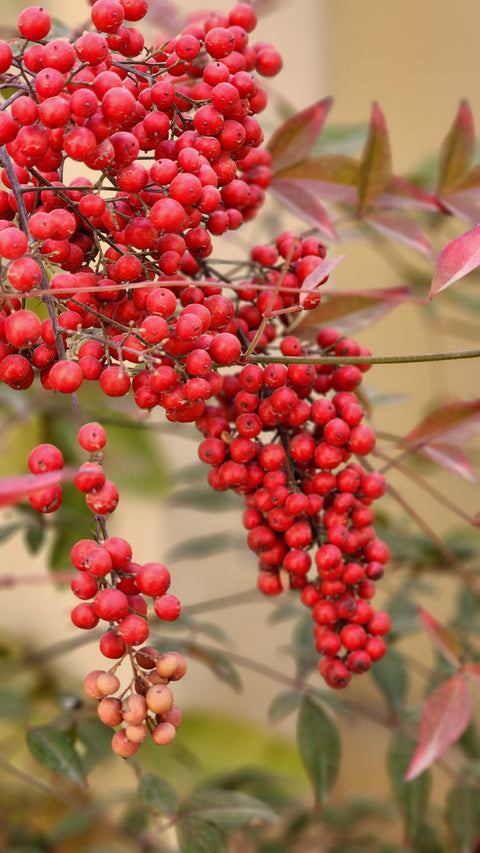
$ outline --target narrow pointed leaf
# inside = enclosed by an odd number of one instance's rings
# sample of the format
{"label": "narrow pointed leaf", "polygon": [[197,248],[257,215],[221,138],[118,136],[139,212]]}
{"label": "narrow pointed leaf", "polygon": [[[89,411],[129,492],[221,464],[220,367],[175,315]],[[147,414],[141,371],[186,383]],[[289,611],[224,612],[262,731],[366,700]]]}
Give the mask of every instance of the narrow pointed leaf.
{"label": "narrow pointed leaf", "polygon": [[451,663],[456,667],[460,666],[460,660],[463,655],[463,649],[460,643],[452,631],[424,608],[418,606],[417,614],[433,644],[438,651]]}
{"label": "narrow pointed leaf", "polygon": [[297,725],[297,743],[300,756],[312,784],[316,805],[325,803],[336,779],[340,767],[341,751],[341,745],[340,736],[336,727],[332,720],[322,708],[305,697],[300,708]]}
{"label": "narrow pointed leaf", "polygon": [[320,198],[346,205],[356,205],[358,197],[357,189],[359,169],[358,161],[346,155],[338,154],[327,154],[310,158],[298,164],[279,171],[274,179],[292,178],[302,180],[309,189],[318,194]]}
{"label": "narrow pointed leaf", "polygon": [[326,118],[332,106],[334,100],[330,97],[326,97],[290,117],[274,132],[267,145],[272,158],[272,166],[274,173],[289,166],[293,165],[307,158],[311,152],[323,127]]}
{"label": "narrow pointed leaf", "polygon": [[388,655],[375,663],[371,670],[372,676],[378,686],[392,709],[397,710],[401,709],[405,701],[409,681],[408,670],[406,666],[404,657],[395,647],[389,649]]}
{"label": "narrow pointed leaf", "polygon": [[157,814],[171,817],[177,814],[179,806],[179,798],[177,793],[171,784],[156,774],[152,773],[144,773],[140,779],[137,793],[139,801],[149,810]]}
{"label": "narrow pointed leaf", "polygon": [[188,653],[197,660],[207,666],[219,680],[223,681],[235,690],[239,692],[242,688],[242,682],[239,674],[237,670],[230,661],[227,655],[215,648],[208,648],[202,645],[195,643],[188,643]]}
{"label": "narrow pointed leaf", "polygon": [[423,824],[429,801],[432,785],[432,775],[430,771],[426,771],[422,776],[407,784],[404,780],[404,775],[408,766],[415,748],[414,740],[402,732],[395,732],[390,742],[387,754],[387,769],[393,795],[403,814],[404,826],[404,833],[407,841],[414,839]]}
{"label": "narrow pointed leaf", "polygon": [[183,803],[180,812],[182,819],[186,816],[189,820],[193,815],[224,830],[263,823],[275,823],[278,819],[277,815],[267,804],[256,798],[239,791],[207,788],[198,790]]}
{"label": "narrow pointed leaf", "polygon": [[388,238],[419,252],[424,255],[431,258],[435,257],[435,251],[422,231],[416,223],[404,216],[400,214],[388,211],[370,213],[364,219],[371,227],[383,236]]}
{"label": "narrow pointed leaf", "polygon": [[448,404],[432,411],[409,432],[401,442],[405,446],[416,447],[435,441],[460,444],[468,440],[480,431],[480,399],[469,401],[460,401]]}
{"label": "narrow pointed leaf", "polygon": [[27,746],[31,754],[40,764],[82,787],[86,787],[85,775],[81,760],[71,740],[63,730],[51,725],[45,725],[27,729],[26,740]]}
{"label": "narrow pointed leaf", "polygon": [[470,167],[474,158],[476,142],[474,124],[472,112],[467,100],[462,98],[456,117],[450,129],[440,148],[438,177],[436,191],[440,195],[463,177]]}
{"label": "narrow pointed leaf", "polygon": [[298,709],[299,705],[301,702],[301,695],[298,691],[288,690],[289,691],[284,691],[273,698],[268,710],[268,718],[270,723],[274,724],[279,722],[287,716]]}
{"label": "narrow pointed leaf", "polygon": [[[480,164],[474,164],[462,178],[449,187],[448,192],[446,194],[447,198],[458,193],[471,190],[480,190]],[[445,197],[445,193],[442,197],[442,204]]]}
{"label": "narrow pointed leaf", "polygon": [[480,265],[480,225],[476,225],[469,231],[449,242],[440,253],[433,275],[429,297],[431,299],[441,291],[465,276]]}
{"label": "narrow pointed leaf", "polygon": [[342,255],[336,258],[327,258],[307,276],[302,283],[299,299],[299,302],[302,306],[309,292],[310,292],[320,286],[324,280],[328,277],[331,271],[340,263],[344,256]]}
{"label": "narrow pointed leaf", "polygon": [[477,684],[480,684],[480,664],[476,663],[468,663],[463,666],[463,670],[468,677]]}
{"label": "narrow pointed leaf", "polygon": [[37,490],[43,488],[59,483],[61,481],[72,480],[75,472],[65,469],[35,475],[31,474],[4,478],[0,479],[0,507],[4,507],[15,503],[32,494]]}
{"label": "narrow pointed leaf", "polygon": [[338,240],[338,235],[332,222],[325,208],[317,199],[314,192],[310,189],[299,179],[279,179],[274,180],[269,189],[271,194],[295,215],[315,228],[326,238],[334,241]]}
{"label": "narrow pointed leaf", "polygon": [[426,443],[421,446],[417,452],[439,465],[449,472],[459,476],[468,481],[473,483],[477,481],[477,477],[473,467],[465,452],[458,445],[452,444],[434,442],[436,443]]}
{"label": "narrow pointed leaf", "polygon": [[182,820],[177,826],[177,833],[180,853],[220,853],[229,853],[229,849],[224,832],[213,824],[198,817],[193,817]]}
{"label": "narrow pointed leaf", "polygon": [[369,328],[389,313],[399,305],[405,303],[412,294],[408,287],[389,288],[367,291],[351,291],[333,292],[326,287],[322,291],[324,299],[319,307],[304,314],[296,325],[305,335],[314,337],[322,326],[333,324],[340,333],[349,333]]}
{"label": "narrow pointed leaf", "polygon": [[455,674],[435,688],[427,698],[423,707],[420,725],[420,737],[415,751],[404,778],[406,782],[418,777],[449,749],[453,744],[457,742],[470,723],[472,712],[472,699],[464,677],[460,672]]}
{"label": "narrow pointed leaf", "polygon": [[442,196],[442,208],[447,212],[470,225],[477,225],[480,219],[480,194],[478,190],[476,191],[465,191],[452,193]]}
{"label": "narrow pointed leaf", "polygon": [[474,851],[480,830],[480,814],[478,794],[478,787],[457,783],[450,788],[446,798],[444,814],[445,820],[455,845],[455,850],[462,851]]}
{"label": "narrow pointed leaf", "polygon": [[370,124],[360,163],[358,187],[358,214],[362,214],[383,191],[388,185],[392,171],[390,143],[384,115],[377,103],[373,103]]}
{"label": "narrow pointed leaf", "polygon": [[410,182],[401,176],[392,174],[389,182],[384,191],[374,202],[373,207],[380,208],[409,209],[437,213],[439,212],[440,206],[438,199],[433,194],[422,188]]}

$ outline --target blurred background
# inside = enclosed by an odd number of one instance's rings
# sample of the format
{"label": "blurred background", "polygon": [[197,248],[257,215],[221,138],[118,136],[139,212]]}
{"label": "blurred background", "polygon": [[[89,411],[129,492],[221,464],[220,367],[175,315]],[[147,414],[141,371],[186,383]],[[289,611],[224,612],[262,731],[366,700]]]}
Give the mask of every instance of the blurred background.
{"label": "blurred background", "polygon": [[[432,162],[456,112],[460,98],[468,98],[475,116],[480,116],[479,67],[480,4],[473,0],[454,5],[448,0],[405,0],[401,4],[382,0],[295,0],[265,0],[256,4],[261,18],[253,38],[273,43],[284,56],[284,70],[267,85],[272,92],[271,104],[263,119],[267,140],[280,118],[330,94],[335,101],[326,127],[358,128],[358,140],[364,138],[373,100],[378,102],[384,112],[390,133],[395,173],[407,175]],[[271,621],[273,603],[254,596],[237,605],[209,606],[208,601],[255,588],[256,561],[241,542],[240,512],[233,499],[227,511],[202,513],[168,499],[169,486],[182,476],[188,488],[187,467],[196,465],[196,437],[192,428],[177,429],[159,428],[155,433],[155,448],[166,469],[162,475],[163,499],[149,494],[120,492],[120,506],[108,525],[110,533],[131,540],[135,561],[166,560],[188,537],[233,531],[231,548],[215,556],[171,560],[172,590],[187,608],[204,602],[202,617],[228,632],[232,651],[267,668],[257,672],[242,666],[243,691],[234,692],[197,663],[174,693],[185,714],[225,714],[250,722],[263,733],[269,704],[280,688],[268,669],[289,675],[293,668],[288,653],[290,623]],[[30,584],[0,590],[1,631],[33,651],[75,638],[79,633],[70,623],[71,593],[64,588],[40,582],[45,573],[43,554],[31,557],[18,536],[4,545],[2,564],[8,572],[31,576]],[[472,361],[430,365],[376,366],[365,378],[370,397],[389,402],[375,410],[372,423],[384,433],[406,434],[424,414],[426,402],[477,397],[477,364]],[[383,754],[387,733],[375,720],[380,697],[368,676],[351,685],[350,696],[361,710],[342,722],[344,758],[336,792],[380,793],[386,785]],[[477,345],[466,325],[452,324],[440,307],[441,294],[434,304],[402,306],[371,329],[353,335],[376,354],[393,354],[473,347]],[[352,229],[351,240],[329,247],[329,256],[346,255],[330,282],[340,289],[392,287],[403,284],[400,265],[368,243],[359,242]],[[0,431],[0,474],[19,473],[25,470],[27,454],[39,436],[19,402],[16,427]],[[75,692],[85,672],[102,664],[95,642],[54,658],[56,673]],[[392,472],[391,478],[440,536],[458,524],[453,516]],[[269,228],[277,222],[303,231],[304,225],[287,217],[271,202],[264,217],[235,236],[235,251],[273,235]],[[469,512],[476,511],[476,487],[450,475],[432,472],[432,483]],[[84,2],[48,0],[43,7],[76,28],[89,14]],[[177,13],[173,4],[152,0],[151,9],[155,18],[198,10],[205,3],[179,0]],[[433,265],[399,250],[418,274],[419,292],[426,296]],[[6,33],[13,26],[23,3],[3,0],[0,21]],[[436,588],[435,613],[440,617],[449,610],[450,588],[447,580]],[[381,600],[394,594],[403,580],[400,572],[383,579]],[[428,662],[431,651],[416,636],[410,651]],[[293,724],[290,717],[276,728],[279,738],[292,738]],[[259,757],[269,740],[255,739],[252,756],[247,752],[250,761]],[[118,458],[110,465],[107,446],[105,465],[107,476],[116,477]],[[232,3],[216,0],[213,7],[226,11]],[[399,512],[387,498],[388,512]],[[152,427],[161,423],[161,417],[152,416]],[[442,235],[434,248],[442,248]],[[89,534],[79,529],[79,538]]]}

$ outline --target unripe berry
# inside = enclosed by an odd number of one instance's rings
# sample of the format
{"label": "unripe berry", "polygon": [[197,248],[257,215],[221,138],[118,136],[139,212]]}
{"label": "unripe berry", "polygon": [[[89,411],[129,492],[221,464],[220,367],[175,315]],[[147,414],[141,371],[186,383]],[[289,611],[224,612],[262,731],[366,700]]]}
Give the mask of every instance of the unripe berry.
{"label": "unripe berry", "polygon": [[145,699],[148,709],[153,713],[158,714],[162,714],[169,710],[172,707],[174,699],[172,691],[167,685],[162,684],[158,684],[148,688]]}

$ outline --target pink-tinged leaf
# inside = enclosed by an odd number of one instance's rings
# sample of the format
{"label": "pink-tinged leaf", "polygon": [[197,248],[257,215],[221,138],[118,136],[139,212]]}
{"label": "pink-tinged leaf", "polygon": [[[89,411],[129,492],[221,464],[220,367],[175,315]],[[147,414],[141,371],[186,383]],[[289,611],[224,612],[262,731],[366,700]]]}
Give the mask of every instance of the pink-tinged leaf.
{"label": "pink-tinged leaf", "polygon": [[478,480],[472,465],[466,454],[458,445],[445,443],[427,443],[420,446],[417,452],[436,463],[446,470],[453,474],[457,475],[470,482],[474,483]]}
{"label": "pink-tinged leaf", "polygon": [[463,666],[463,671],[465,675],[477,684],[480,684],[480,663],[468,663]]}
{"label": "pink-tinged leaf", "polygon": [[58,470],[36,475],[25,475],[14,477],[8,477],[0,480],[0,509],[13,504],[34,493],[38,489],[47,487],[59,483],[60,480],[73,479],[74,473],[63,468],[63,471]]}
{"label": "pink-tinged leaf", "polygon": [[437,687],[427,698],[424,704],[420,724],[420,734],[418,744],[404,778],[405,783],[415,779],[428,768],[449,749],[452,745],[458,741],[470,723],[472,712],[472,699],[464,677],[459,671]]}
{"label": "pink-tinged leaf", "polygon": [[416,223],[402,215],[397,213],[386,211],[370,213],[363,219],[379,233],[388,238],[400,243],[429,257],[435,257],[436,253],[426,237]]}
{"label": "pink-tinged leaf", "polygon": [[437,198],[426,190],[411,183],[405,179],[397,175],[392,175],[388,184],[385,190],[374,202],[373,207],[378,208],[387,207],[385,208],[408,209],[438,213],[440,206]]}
{"label": "pink-tinged leaf", "polygon": [[390,180],[392,169],[390,142],[384,115],[377,103],[373,103],[371,117],[367,138],[362,153],[359,170],[358,193],[358,214],[361,215],[386,188]]}
{"label": "pink-tinged leaf", "polygon": [[417,607],[417,614],[421,621],[435,648],[451,663],[456,667],[460,666],[463,653],[463,648],[453,632],[426,610],[422,607]]}
{"label": "pink-tinged leaf", "polygon": [[304,314],[299,323],[295,325],[305,337],[314,338],[320,328],[326,325],[334,325],[339,333],[344,334],[369,328],[399,305],[405,303],[412,293],[408,287],[390,288],[366,291],[333,291],[325,287],[322,291],[322,302],[320,306]]}
{"label": "pink-tinged leaf", "polygon": [[334,101],[331,97],[327,97],[302,110],[289,118],[274,132],[267,145],[272,158],[272,166],[274,174],[280,170],[296,164],[308,157],[312,150],[323,127],[326,118]]}
{"label": "pink-tinged leaf", "polygon": [[327,154],[307,159],[296,165],[283,169],[276,173],[275,179],[300,179],[305,186],[321,198],[338,203],[353,206],[357,204],[358,195],[357,191],[359,163],[354,158],[340,154]]}
{"label": "pink-tinged leaf", "polygon": [[470,401],[459,401],[442,406],[432,411],[415,426],[399,443],[404,446],[411,447],[416,449],[423,444],[434,442],[460,444],[468,440],[480,431],[480,399]]}
{"label": "pink-tinged leaf", "polygon": [[441,252],[437,261],[431,285],[429,297],[431,299],[438,293],[466,275],[480,265],[480,225],[476,225],[474,228],[459,237],[454,239],[447,244]]}
{"label": "pink-tinged leaf", "polygon": [[442,196],[440,200],[444,210],[469,224],[477,224],[480,219],[480,194],[478,189],[474,190],[464,191],[453,194]]}
{"label": "pink-tinged leaf", "polygon": [[302,283],[299,299],[300,305],[303,305],[307,297],[308,293],[317,288],[325,279],[336,266],[340,263],[344,256],[342,255],[336,258],[327,258],[308,275],[306,277]]}
{"label": "pink-tinged leaf", "polygon": [[338,235],[332,222],[327,212],[317,199],[314,193],[298,179],[274,179],[269,188],[270,193],[294,214],[315,228],[326,238],[334,241],[338,240]]}
{"label": "pink-tinged leaf", "polygon": [[450,129],[441,146],[439,156],[439,168],[436,191],[440,196],[466,174],[472,163],[475,154],[476,140],[473,116],[467,100],[462,99],[456,116]]}

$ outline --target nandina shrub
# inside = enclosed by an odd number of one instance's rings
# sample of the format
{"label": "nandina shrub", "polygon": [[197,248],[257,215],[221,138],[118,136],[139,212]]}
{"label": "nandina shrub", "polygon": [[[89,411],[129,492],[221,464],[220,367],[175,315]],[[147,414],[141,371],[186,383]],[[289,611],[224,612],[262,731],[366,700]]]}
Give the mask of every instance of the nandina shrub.
{"label": "nandina shrub", "polygon": [[[238,3],[225,13],[206,11],[152,36],[145,0],[95,0],[87,26],[67,39],[41,6],[22,10],[14,37],[0,41],[0,75],[4,97],[0,112],[0,256],[1,260],[0,377],[6,430],[18,411],[38,427],[40,438],[21,459],[26,472],[1,481],[2,506],[11,508],[1,536],[23,530],[30,552],[45,546],[46,561],[72,593],[71,624],[98,642],[97,669],[72,673],[75,686],[70,697],[42,651],[6,651],[7,673],[30,671],[30,684],[5,692],[5,717],[21,717],[28,702],[27,761],[21,767],[7,754],[1,768],[25,785],[26,795],[5,789],[4,849],[66,849],[80,827],[82,850],[114,845],[195,851],[310,849],[347,850],[475,850],[478,836],[478,747],[471,690],[480,677],[474,633],[478,606],[477,544],[464,535],[447,541],[396,484],[399,474],[473,529],[479,518],[433,484],[430,463],[472,482],[475,470],[460,445],[477,431],[478,399],[431,402],[425,417],[403,434],[377,429],[369,370],[377,363],[423,362],[478,357],[479,350],[372,355],[368,337],[374,320],[403,304],[430,300],[478,266],[479,231],[474,211],[478,187],[473,116],[464,100],[441,147],[436,188],[393,174],[385,115],[374,103],[362,150],[355,157],[343,151],[318,154],[331,99],[325,98],[280,122],[266,143],[261,120],[272,78],[282,70],[282,56],[272,44],[254,39],[258,13],[250,3]],[[239,666],[283,686],[266,713],[271,723],[295,720],[298,755],[313,789],[314,809],[294,779],[284,791],[279,769],[244,768],[208,777],[189,756],[188,712],[175,703],[177,686],[199,662],[234,689],[240,687]],[[170,426],[193,439],[204,486],[196,493],[193,470],[173,488],[174,501],[214,507],[213,532],[194,540],[187,534],[170,556],[156,553],[140,563],[141,544],[114,528],[117,507],[128,487],[152,488],[152,501],[167,486],[147,429]],[[401,287],[334,289],[329,277],[342,258],[336,249],[353,230],[421,254],[430,263],[429,284],[420,294],[404,270]],[[395,811],[387,813],[373,797],[364,802],[342,801],[334,786],[342,764],[342,711],[368,717],[389,736],[385,756]],[[203,614],[264,597],[285,633],[290,665],[272,666],[231,650],[219,628],[204,621]],[[177,594],[175,563],[188,560],[192,579],[201,560],[238,541],[258,571],[252,590],[234,589],[223,598],[207,588],[200,603]],[[93,765],[121,758],[131,765],[137,777],[135,805],[117,809],[117,787],[86,787]],[[456,603],[448,625],[416,596],[432,567],[442,568],[455,585]],[[438,657],[430,667],[412,659],[407,636],[423,629]],[[445,216],[469,220],[473,229],[433,248]],[[450,777],[441,820],[429,800],[432,771]],[[268,197],[297,215],[297,226],[269,227]],[[426,683],[421,708],[410,688],[410,672],[418,670]],[[221,507],[236,507],[238,522],[233,534],[222,527]],[[210,749],[225,722],[212,711],[213,722],[202,739]],[[363,820],[390,822],[383,835],[364,833]],[[235,231],[249,235],[250,246],[238,256]],[[30,577],[6,573],[1,583],[19,585]],[[228,734],[230,754],[249,733]],[[42,687],[52,701],[47,711],[37,700]],[[371,711],[372,697],[380,691],[385,707]]]}

